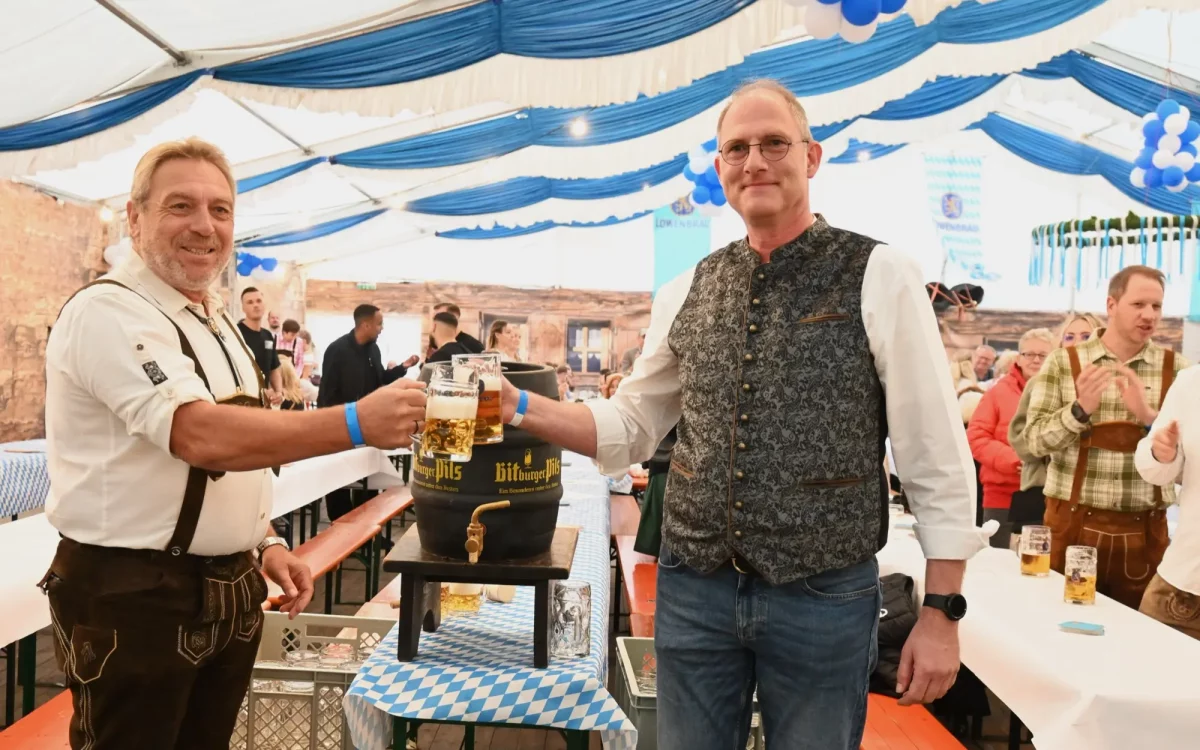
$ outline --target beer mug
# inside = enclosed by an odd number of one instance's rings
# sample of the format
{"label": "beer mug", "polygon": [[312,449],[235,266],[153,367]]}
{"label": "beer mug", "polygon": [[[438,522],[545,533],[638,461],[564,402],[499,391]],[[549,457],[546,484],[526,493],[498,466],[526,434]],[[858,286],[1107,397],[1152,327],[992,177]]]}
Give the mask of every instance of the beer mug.
{"label": "beer mug", "polygon": [[431,377],[426,391],[427,399],[425,426],[421,439],[421,455],[426,458],[441,458],[456,462],[468,462],[471,458],[479,396],[479,377],[471,368],[457,367],[450,363],[439,363],[432,368]]}
{"label": "beer mug", "polygon": [[1066,550],[1064,573],[1065,582],[1064,601],[1068,603],[1087,605],[1095,604],[1098,556],[1096,547],[1086,546],[1069,546]]}
{"label": "beer mug", "polygon": [[1043,577],[1048,575],[1050,570],[1051,530],[1046,526],[1028,525],[1023,527],[1019,547],[1021,571],[1023,575]]}
{"label": "beer mug", "polygon": [[501,398],[502,375],[501,356],[497,353],[481,354],[453,355],[452,364],[457,368],[462,366],[476,371],[482,386],[479,396],[476,416],[474,445],[496,444],[503,441],[502,405]]}

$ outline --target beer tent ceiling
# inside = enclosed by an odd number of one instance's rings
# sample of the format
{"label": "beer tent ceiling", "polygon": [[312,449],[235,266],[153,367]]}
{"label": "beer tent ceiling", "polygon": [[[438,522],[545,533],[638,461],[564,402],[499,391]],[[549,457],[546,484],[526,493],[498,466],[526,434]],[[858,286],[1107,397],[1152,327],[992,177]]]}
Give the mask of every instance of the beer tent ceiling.
{"label": "beer tent ceiling", "polygon": [[[203,5],[163,0],[120,0],[116,13],[91,0],[6,1],[7,26],[0,30],[0,125],[19,124],[174,79],[182,90],[142,114],[108,129],[44,148],[0,151],[0,169],[68,197],[120,206],[137,156],[153,142],[197,133],[228,152],[241,181],[289,168],[294,174],[240,196],[238,226],[241,238],[276,235],[389,210],[339,234],[260,251],[309,262],[349,255],[377,258],[387,249],[451,247],[431,233],[478,226],[506,236],[511,229],[549,222],[615,226],[564,228],[477,243],[547,259],[541,268],[569,265],[553,248],[580,243],[583,236],[625,238],[643,228],[628,263],[645,262],[649,233],[642,215],[690,190],[677,159],[710,135],[723,97],[717,78],[769,74],[785,77],[798,66],[811,75],[790,85],[801,90],[813,123],[835,133],[825,138],[827,159],[857,143],[903,144],[945,137],[992,113],[1091,145],[1128,162],[1139,146],[1138,114],[1104,96],[1062,56],[1077,47],[1120,62],[1151,85],[1167,67],[1177,89],[1200,77],[1200,52],[1186,41],[1200,36],[1200,14],[1138,11],[1148,5],[1169,9],[1195,7],[1191,0],[996,0],[984,6],[971,1],[937,18],[955,0],[908,0],[913,17],[882,24],[873,41],[859,45],[805,38],[801,15],[782,0],[700,3],[693,0],[595,0],[568,4],[558,0],[508,0],[503,21],[478,15],[496,3],[295,0],[246,3],[218,0]],[[273,60],[295,60],[343,42],[306,46],[380,27],[411,28],[441,20],[444,28],[429,25],[432,53],[461,35],[498,33],[496,46],[459,67],[438,62],[460,49],[406,61],[419,69],[385,71],[370,87],[310,89],[266,85]],[[558,115],[551,130],[504,148],[490,148],[509,123]],[[959,104],[946,110],[922,101],[922,85],[940,75],[954,85],[975,82],[979,92],[956,89]],[[577,29],[596,18],[608,18],[614,31],[580,39]],[[637,128],[638,112],[670,100],[660,122]],[[1149,109],[1161,98],[1150,85],[1131,95]],[[234,62],[300,47],[302,51],[237,66]],[[379,144],[422,145],[398,156]],[[570,5],[576,17],[545,12]],[[981,12],[995,24],[966,23]],[[583,107],[565,115],[544,107]],[[606,126],[627,137],[601,138]],[[428,152],[442,155],[430,165],[421,161]],[[371,168],[373,158],[393,168]]]}

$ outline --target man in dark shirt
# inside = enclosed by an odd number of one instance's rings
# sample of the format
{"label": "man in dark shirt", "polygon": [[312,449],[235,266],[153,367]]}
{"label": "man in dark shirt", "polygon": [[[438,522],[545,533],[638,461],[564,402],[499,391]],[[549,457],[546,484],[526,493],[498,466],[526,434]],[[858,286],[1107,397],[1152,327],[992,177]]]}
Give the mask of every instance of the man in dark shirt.
{"label": "man in dark shirt", "polygon": [[265,305],[262,293],[256,288],[251,286],[244,289],[241,294],[241,305],[244,317],[237,325],[245,342],[253,354],[255,360],[267,381],[268,386],[267,395],[271,403],[279,403],[282,391],[280,365],[276,352],[276,341],[274,335],[262,327]]}
{"label": "man in dark shirt", "polygon": [[427,361],[431,363],[442,362],[451,362],[453,355],[478,353],[471,350],[469,346],[463,343],[460,338],[463,334],[457,333],[458,321],[450,312],[440,312],[435,314],[433,321],[432,337],[437,349]]}
{"label": "man in dark shirt", "polygon": [[[435,320],[438,313],[447,313],[455,318],[455,341],[465,347],[465,351],[455,353],[464,353],[479,354],[485,350],[484,344],[468,333],[458,330],[457,326],[462,317],[461,307],[453,303],[440,303],[434,307]],[[431,357],[429,361],[435,361]]]}
{"label": "man in dark shirt", "polygon": [[[383,328],[383,317],[379,308],[369,303],[357,306],[353,314],[355,326],[352,331],[335,340],[326,348],[323,359],[322,377],[318,394],[318,407],[326,407],[358,401],[380,387],[403,378],[409,369],[417,360],[416,354],[397,367],[385,369],[377,340]],[[335,520],[354,508],[351,489],[343,488],[326,494],[326,506],[330,521]],[[419,431],[414,422],[413,433]]]}

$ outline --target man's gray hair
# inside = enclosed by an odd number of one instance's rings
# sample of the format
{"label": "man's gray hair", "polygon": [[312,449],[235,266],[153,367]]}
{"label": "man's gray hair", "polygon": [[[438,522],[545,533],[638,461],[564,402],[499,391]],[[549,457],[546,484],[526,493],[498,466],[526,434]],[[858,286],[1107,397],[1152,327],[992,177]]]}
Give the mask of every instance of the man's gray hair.
{"label": "man's gray hair", "polygon": [[732,94],[729,102],[723,109],[719,116],[717,129],[718,135],[726,115],[730,108],[739,98],[748,94],[761,91],[775,94],[783,99],[795,118],[803,139],[812,141],[813,137],[805,110],[794,93],[779,81],[764,78],[750,81],[737,88]]}

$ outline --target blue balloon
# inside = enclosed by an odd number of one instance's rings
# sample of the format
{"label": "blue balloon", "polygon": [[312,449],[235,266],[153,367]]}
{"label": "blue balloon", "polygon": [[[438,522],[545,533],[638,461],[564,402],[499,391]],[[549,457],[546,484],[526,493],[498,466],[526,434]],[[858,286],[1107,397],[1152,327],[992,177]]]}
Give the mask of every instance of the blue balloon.
{"label": "blue balloon", "polygon": [[702,147],[708,152],[714,152],[718,149],[716,137],[702,143]]}
{"label": "blue balloon", "polygon": [[1184,181],[1185,177],[1185,173],[1180,167],[1172,165],[1162,170],[1162,181],[1165,186],[1172,187],[1176,187]]}
{"label": "blue balloon", "polygon": [[842,0],[842,12],[846,21],[853,25],[860,26],[867,26],[876,20],[881,11],[881,0]]}
{"label": "blue balloon", "polygon": [[1189,144],[1197,140],[1200,135],[1200,123],[1195,120],[1189,120],[1189,122],[1181,136],[1181,141],[1186,144]]}
{"label": "blue balloon", "polygon": [[881,7],[881,13],[898,13],[906,4],[906,0],[882,0]]}
{"label": "blue balloon", "polygon": [[685,165],[683,172],[683,176],[690,181],[696,182],[698,176],[691,170],[690,165]]}
{"label": "blue balloon", "polygon": [[1147,169],[1154,165],[1152,163],[1152,158],[1157,149],[1147,147],[1142,150],[1134,161],[1134,165],[1143,169]]}
{"label": "blue balloon", "polygon": [[704,183],[711,187],[720,185],[719,177],[716,171],[715,165],[710,165],[703,175]]}
{"label": "blue balloon", "polygon": [[261,261],[261,267],[268,272],[272,272],[276,269],[278,262],[277,258],[263,258]]}
{"label": "blue balloon", "polygon": [[1186,174],[1187,181],[1194,183],[1200,183],[1200,162],[1197,162]]}
{"label": "blue balloon", "polygon": [[710,195],[710,202],[715,206],[719,207],[726,204],[726,198],[722,190],[718,189]]}
{"label": "blue balloon", "polygon": [[1157,148],[1158,141],[1165,135],[1165,130],[1161,118],[1144,123],[1142,131],[1146,141],[1146,146]]}
{"label": "blue balloon", "polygon": [[711,197],[709,189],[703,185],[699,185],[693,190],[692,197],[692,202],[698,205],[708,203]]}
{"label": "blue balloon", "polygon": [[832,5],[837,3],[842,0],[816,0],[821,4]]}
{"label": "blue balloon", "polygon": [[1196,157],[1198,153],[1198,146],[1194,143],[1185,143],[1179,150],[1177,153],[1186,153],[1190,154],[1194,157]]}
{"label": "blue balloon", "polygon": [[1180,111],[1180,107],[1179,103],[1172,99],[1166,99],[1157,106],[1156,111],[1160,120],[1164,120],[1169,116],[1177,113]]}
{"label": "blue balloon", "polygon": [[1151,168],[1146,170],[1144,180],[1146,187],[1151,188],[1161,187],[1163,180],[1163,171],[1152,166]]}
{"label": "blue balloon", "polygon": [[254,269],[247,263],[243,262],[239,262],[237,266],[237,273],[241,276],[249,276]]}

